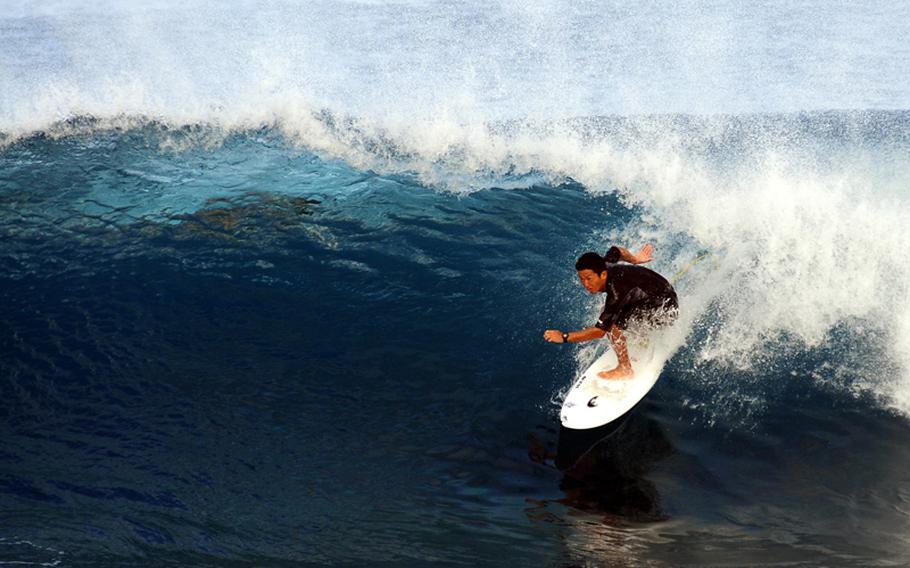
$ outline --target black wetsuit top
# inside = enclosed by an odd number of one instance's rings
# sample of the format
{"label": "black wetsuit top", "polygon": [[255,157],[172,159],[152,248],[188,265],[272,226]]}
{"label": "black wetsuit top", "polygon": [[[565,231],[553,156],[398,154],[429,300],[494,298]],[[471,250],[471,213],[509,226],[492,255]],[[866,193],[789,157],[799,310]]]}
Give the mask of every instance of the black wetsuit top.
{"label": "black wetsuit top", "polygon": [[607,273],[605,306],[595,327],[605,330],[615,324],[623,330],[631,319],[645,319],[656,325],[664,325],[670,323],[675,319],[678,306],[676,293],[668,281],[656,272],[638,265],[624,264],[616,264],[619,260],[619,250],[613,246],[605,257]]}

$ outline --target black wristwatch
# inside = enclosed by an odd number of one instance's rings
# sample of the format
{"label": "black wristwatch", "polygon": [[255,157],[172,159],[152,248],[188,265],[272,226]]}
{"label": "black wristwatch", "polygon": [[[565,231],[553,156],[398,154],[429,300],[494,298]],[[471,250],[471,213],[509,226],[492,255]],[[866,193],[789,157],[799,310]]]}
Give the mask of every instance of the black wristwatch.
{"label": "black wristwatch", "polygon": [[563,343],[568,343],[569,341],[569,333],[567,332],[563,332],[562,335]]}

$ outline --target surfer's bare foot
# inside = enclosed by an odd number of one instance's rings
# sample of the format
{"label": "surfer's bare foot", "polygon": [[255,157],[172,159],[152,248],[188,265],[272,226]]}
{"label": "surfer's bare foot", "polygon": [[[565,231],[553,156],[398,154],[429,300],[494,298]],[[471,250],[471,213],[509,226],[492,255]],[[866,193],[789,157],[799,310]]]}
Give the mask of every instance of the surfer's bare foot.
{"label": "surfer's bare foot", "polygon": [[596,375],[600,378],[608,380],[628,380],[634,378],[634,372],[631,368],[617,367],[611,370],[600,372]]}

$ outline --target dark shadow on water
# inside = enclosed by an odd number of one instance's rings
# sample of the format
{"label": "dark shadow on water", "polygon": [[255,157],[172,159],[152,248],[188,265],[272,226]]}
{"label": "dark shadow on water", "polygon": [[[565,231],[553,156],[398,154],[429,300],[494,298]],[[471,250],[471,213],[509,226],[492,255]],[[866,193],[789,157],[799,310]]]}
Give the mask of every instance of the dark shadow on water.
{"label": "dark shadow on water", "polygon": [[[673,453],[673,448],[660,425],[641,411],[632,412],[620,425],[584,431],[561,429],[558,455],[551,453],[541,441],[532,437],[529,457],[540,464],[553,459],[555,464],[564,474],[559,486],[566,496],[555,501],[574,510],[601,516],[609,523],[662,521],[667,518],[661,509],[660,496],[655,485],[646,478],[655,463]],[[538,503],[536,508],[546,507],[546,503]]]}

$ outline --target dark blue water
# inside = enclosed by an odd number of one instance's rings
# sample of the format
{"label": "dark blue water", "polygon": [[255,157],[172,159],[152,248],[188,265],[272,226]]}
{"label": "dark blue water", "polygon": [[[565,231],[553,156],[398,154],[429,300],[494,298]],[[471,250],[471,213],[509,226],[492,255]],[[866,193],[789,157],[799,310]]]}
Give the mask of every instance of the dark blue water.
{"label": "dark blue water", "polygon": [[[251,565],[690,566],[715,565],[897,566],[910,562],[910,452],[905,418],[862,390],[852,394],[829,362],[849,340],[836,335],[817,348],[794,347],[759,371],[707,361],[697,347],[723,319],[716,304],[700,316],[658,384],[622,432],[596,448],[571,477],[553,467],[559,398],[577,371],[576,348],[543,343],[546,327],[580,328],[589,325],[598,307],[576,282],[573,260],[588,248],[603,249],[608,237],[648,224],[649,212],[613,193],[593,193],[572,179],[544,182],[533,173],[499,176],[501,184],[464,194],[427,186],[408,173],[380,175],[288,144],[269,130],[240,133],[213,147],[194,145],[179,151],[161,148],[157,133],[144,129],[51,139],[38,135],[11,144],[0,156],[0,563],[69,566]],[[688,259],[671,258],[680,243],[659,250],[653,267],[668,274]]]}

